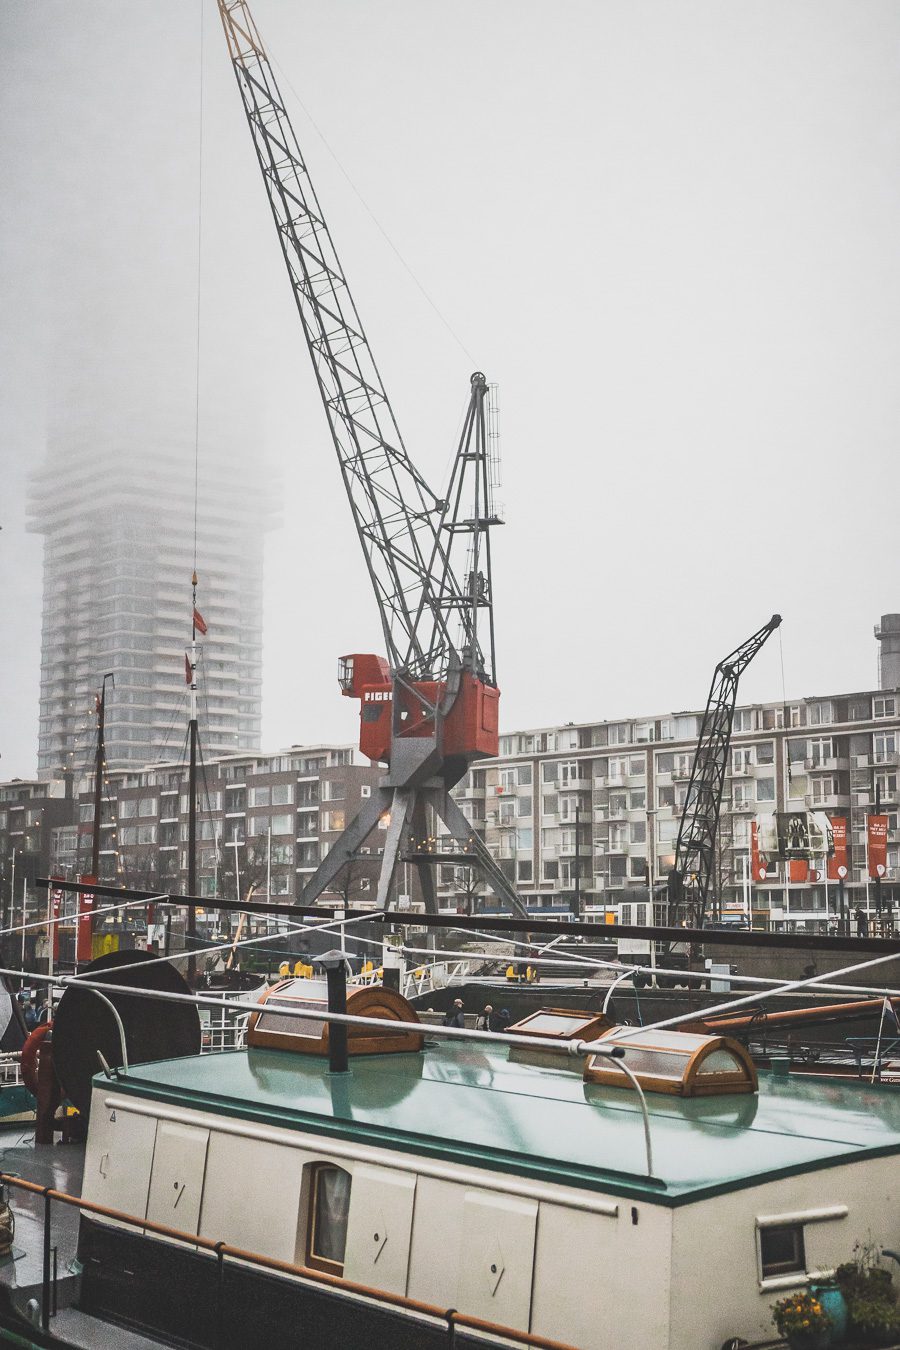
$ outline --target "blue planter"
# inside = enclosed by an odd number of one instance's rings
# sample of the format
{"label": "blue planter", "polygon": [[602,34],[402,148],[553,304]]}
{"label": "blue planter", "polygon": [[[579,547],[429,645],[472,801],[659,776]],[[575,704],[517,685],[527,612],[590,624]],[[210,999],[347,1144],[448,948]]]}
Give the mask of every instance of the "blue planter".
{"label": "blue planter", "polygon": [[831,1326],[828,1331],[825,1346],[832,1347],[843,1345],[847,1334],[848,1324],[848,1307],[842,1291],[835,1285],[812,1285],[809,1292],[819,1300],[824,1310],[831,1319]]}

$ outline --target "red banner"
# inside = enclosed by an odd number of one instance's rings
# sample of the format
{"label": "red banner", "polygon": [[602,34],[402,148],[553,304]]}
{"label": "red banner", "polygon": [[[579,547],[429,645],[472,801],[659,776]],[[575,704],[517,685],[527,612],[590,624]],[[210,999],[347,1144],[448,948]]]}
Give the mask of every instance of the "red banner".
{"label": "red banner", "polygon": [[765,881],[767,877],[767,871],[766,860],[760,857],[758,827],[756,820],[751,820],[751,875],[754,882],[759,883]]}
{"label": "red banner", "polygon": [[[92,893],[77,894],[78,911],[80,915],[77,925],[76,956],[76,962],[88,961],[92,960],[93,912],[95,897]],[[79,880],[85,884],[97,883],[97,877],[90,875],[82,875]]]}
{"label": "red banner", "polygon": [[831,816],[830,820],[833,839],[833,853],[827,860],[827,878],[833,881],[844,880],[848,875],[847,823],[846,818]]}
{"label": "red banner", "polygon": [[878,878],[883,877],[886,870],[887,858],[887,841],[888,819],[887,815],[868,815],[867,820],[867,840],[868,870],[870,878]]}
{"label": "red banner", "polygon": [[[51,889],[51,913],[52,917],[50,938],[51,942],[52,958],[54,964],[58,963],[60,950],[60,927],[59,920],[61,912],[63,896],[63,891],[59,889]],[[51,878],[52,881],[62,880],[62,878]]]}
{"label": "red banner", "polygon": [[809,879],[809,862],[805,859],[790,859],[788,865],[788,880],[792,883],[806,883]]}

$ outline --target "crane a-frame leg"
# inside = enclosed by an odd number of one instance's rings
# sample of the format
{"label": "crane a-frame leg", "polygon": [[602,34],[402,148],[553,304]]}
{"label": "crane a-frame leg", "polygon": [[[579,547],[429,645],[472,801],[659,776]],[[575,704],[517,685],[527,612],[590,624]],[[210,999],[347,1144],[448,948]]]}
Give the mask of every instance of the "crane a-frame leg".
{"label": "crane a-frame leg", "polygon": [[[517,893],[478,834],[474,831],[442,781],[432,781],[419,787],[379,787],[339,837],[301,892],[297,903],[311,905],[327,890],[350,860],[354,857],[383,817],[389,816],[376,895],[376,907],[383,910],[389,906],[392,884],[403,847],[410,835],[421,841],[427,834],[427,807],[444,824],[451,836],[465,841],[472,850],[471,859],[497,897],[516,916],[527,920],[528,914]],[[427,913],[437,914],[438,906],[433,864],[422,850],[416,850],[415,862]]]}

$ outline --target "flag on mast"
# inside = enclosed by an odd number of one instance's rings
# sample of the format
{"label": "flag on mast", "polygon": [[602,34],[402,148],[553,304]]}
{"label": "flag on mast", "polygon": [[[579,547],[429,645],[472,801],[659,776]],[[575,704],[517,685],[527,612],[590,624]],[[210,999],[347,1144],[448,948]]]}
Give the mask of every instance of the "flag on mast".
{"label": "flag on mast", "polygon": [[185,681],[188,686],[192,684],[193,671],[190,659],[187,653],[185,655]]}
{"label": "flag on mast", "polygon": [[208,630],[208,626],[196,606],[193,609],[193,626],[196,631],[202,635],[206,635]]}

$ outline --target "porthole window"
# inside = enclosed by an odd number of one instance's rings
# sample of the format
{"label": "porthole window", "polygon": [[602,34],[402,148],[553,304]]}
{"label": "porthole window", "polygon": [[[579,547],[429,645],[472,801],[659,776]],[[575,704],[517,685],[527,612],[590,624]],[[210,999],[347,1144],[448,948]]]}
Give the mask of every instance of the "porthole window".
{"label": "porthole window", "polygon": [[799,1272],[805,1273],[806,1264],[803,1227],[802,1223],[762,1227],[759,1231],[761,1272],[763,1279]]}
{"label": "porthole window", "polygon": [[328,1164],[316,1164],[312,1170],[310,1188],[307,1254],[307,1263],[310,1267],[338,1275],[343,1274],[351,1189],[351,1174],[342,1168]]}

